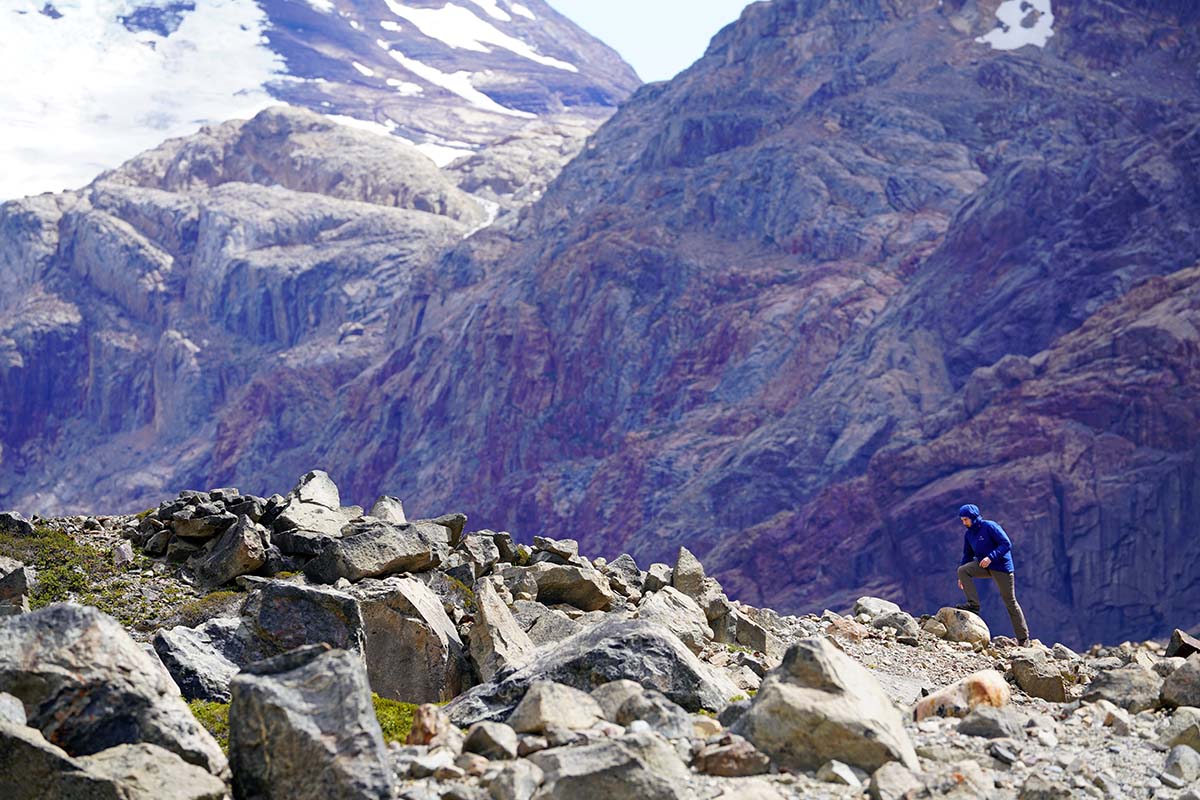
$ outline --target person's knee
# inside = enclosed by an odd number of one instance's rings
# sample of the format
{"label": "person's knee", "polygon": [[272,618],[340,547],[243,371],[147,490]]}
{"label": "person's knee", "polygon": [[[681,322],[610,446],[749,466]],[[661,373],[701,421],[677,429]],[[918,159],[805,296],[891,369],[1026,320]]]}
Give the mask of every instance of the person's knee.
{"label": "person's knee", "polygon": [[957,573],[960,580],[966,580],[971,578],[969,564],[963,564],[958,568]]}

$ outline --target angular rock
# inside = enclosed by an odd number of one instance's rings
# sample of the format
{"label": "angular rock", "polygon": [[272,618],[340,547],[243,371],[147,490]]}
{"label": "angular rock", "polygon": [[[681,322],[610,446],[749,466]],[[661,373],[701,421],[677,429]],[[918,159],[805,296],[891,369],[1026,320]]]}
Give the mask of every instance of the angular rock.
{"label": "angular rock", "polygon": [[493,538],[486,534],[472,534],[463,537],[458,547],[461,552],[466,555],[473,567],[474,578],[487,574],[500,560],[500,552]]}
{"label": "angular rock", "polygon": [[853,768],[848,765],[836,760],[826,762],[816,773],[817,779],[829,783],[833,783],[853,787],[859,787],[863,781]]}
{"label": "angular rock", "polygon": [[35,531],[33,525],[24,517],[19,512],[11,511],[0,512],[0,534],[16,536],[33,536]]}
{"label": "angular rock", "polygon": [[537,600],[545,605],[566,604],[585,611],[603,610],[609,608],[614,596],[607,578],[594,568],[541,562],[527,567],[508,567],[503,573],[506,583],[525,575],[532,576],[537,585]]}
{"label": "angular rock", "polygon": [[307,473],[299,479],[297,484],[287,497],[296,499],[301,502],[319,505],[332,510],[340,509],[340,494],[337,486],[326,472],[319,470],[315,470]]}
{"label": "angular rock", "polygon": [[119,744],[154,743],[219,776],[227,773],[227,761],[214,740],[195,720],[166,671],[113,619],[93,608],[63,604],[0,620],[0,690],[18,697],[30,713],[28,724],[41,730],[50,741],[73,755],[88,755]]}
{"label": "angular rock", "polygon": [[172,530],[176,536],[194,543],[206,541],[220,535],[237,522],[238,518],[233,514],[223,512],[214,514],[180,519],[173,522],[171,526]]}
{"label": "angular rock", "polygon": [[16,559],[0,556],[0,616],[29,612],[29,596],[33,581],[30,569]]}
{"label": "angular rock", "polygon": [[388,496],[380,496],[369,510],[368,515],[385,522],[395,525],[407,524],[407,520],[402,501],[397,498]]}
{"label": "angular rock", "polygon": [[728,677],[698,660],[676,637],[664,628],[642,620],[613,619],[600,622],[559,644],[542,652],[527,666],[504,678],[474,687],[450,703],[447,709],[458,726],[466,726],[485,719],[504,719],[521,699],[532,681],[549,680],[590,691],[604,683],[622,679],[634,680],[647,688],[656,689],[689,711],[705,709],[720,711],[739,690]]}
{"label": "angular rock", "polygon": [[603,684],[592,691],[591,696],[601,708],[604,718],[611,722],[617,722],[618,713],[622,707],[629,699],[642,694],[646,691],[639,683],[631,680],[622,679],[613,681]]}
{"label": "angular rock", "polygon": [[579,542],[573,539],[564,539],[558,540],[541,536],[535,536],[533,542],[533,550],[535,554],[542,552],[555,556],[565,562],[569,562],[579,557]]}
{"label": "angular rock", "polygon": [[1154,668],[1155,673],[1164,678],[1168,677],[1172,673],[1186,663],[1186,659],[1178,657],[1171,657],[1169,658],[1164,658],[1155,663]]}
{"label": "angular rock", "polygon": [[468,731],[463,747],[465,751],[482,755],[489,759],[496,760],[513,759],[517,757],[518,739],[516,731],[508,724],[487,721],[474,724]]}
{"label": "angular rock", "polygon": [[1024,732],[1022,719],[1008,707],[999,708],[983,705],[971,710],[956,727],[960,734],[991,739],[1002,738],[1020,739]]}
{"label": "angular rock", "polygon": [[673,579],[673,573],[672,569],[669,565],[661,563],[654,563],[648,568],[643,585],[643,592],[658,591],[664,587],[672,585]]}
{"label": "angular rock", "polygon": [[1176,657],[1188,658],[1195,653],[1200,653],[1200,639],[1180,629],[1174,629],[1164,655],[1169,658]]}
{"label": "angular rock", "polygon": [[689,649],[698,655],[713,638],[713,632],[702,609],[692,598],[673,587],[665,587],[658,591],[647,595],[638,607],[638,617],[662,625],[672,631]]}
{"label": "angular rock", "polygon": [[[333,510],[321,505],[306,503],[293,499],[283,506],[273,520],[272,542],[286,555],[316,556],[342,535],[342,528],[361,516],[361,509],[354,507]],[[265,514],[263,520],[270,519],[271,514]]]}
{"label": "angular rock", "polygon": [[1182,706],[1200,707],[1200,653],[1194,653],[1187,658],[1185,664],[1172,672],[1161,684],[1160,698],[1161,703],[1164,707],[1171,708]]}
{"label": "angular rock", "polygon": [[1071,786],[1064,782],[1058,781],[1036,774],[1032,774],[1024,781],[1018,794],[1018,800],[1071,800],[1074,796],[1074,792]]}
{"label": "angular rock", "polygon": [[588,694],[572,687],[550,681],[540,680],[532,683],[526,693],[507,720],[507,724],[519,733],[543,733],[552,728],[563,728],[569,730],[586,730],[604,719],[603,710]]}
{"label": "angular rock", "polygon": [[80,757],[78,761],[92,774],[111,780],[122,789],[130,800],[222,800],[228,796],[225,782],[201,768],[186,762],[174,753],[152,744],[126,744],[107,749],[93,755]]}
{"label": "angular rock", "polygon": [[770,770],[770,758],[741,736],[731,733],[726,733],[714,741],[706,742],[696,753],[692,765],[696,770],[704,774],[723,777],[742,777],[763,774]]}
{"label": "angular rock", "polygon": [[920,782],[910,769],[897,762],[889,762],[876,769],[872,774],[868,787],[868,794],[871,800],[907,800],[921,790],[922,786]]}
{"label": "angular rock", "polygon": [[946,627],[947,631],[944,638],[950,641],[988,644],[990,640],[990,631],[983,619],[976,614],[966,610],[944,607],[937,612],[936,619]]}
{"label": "angular rock", "polygon": [[865,614],[873,619],[884,614],[900,612],[902,611],[901,607],[894,602],[879,598],[868,596],[864,596],[859,598],[855,603],[852,610],[852,615],[856,617],[861,614]]}
{"label": "angular rock", "polygon": [[816,769],[833,758],[869,771],[893,759],[915,769],[918,761],[899,712],[873,676],[824,638],[803,639],[790,647],[781,666],[767,675],[747,712],[734,724],[732,731],[748,739],[780,766],[792,769]]}
{"label": "angular rock", "polygon": [[1086,702],[1094,702],[1101,699],[1106,700],[1132,713],[1137,713],[1157,706],[1164,679],[1152,671],[1139,666],[1130,666],[1117,669],[1104,670],[1097,675],[1088,686],[1083,698]]}
{"label": "angular rock", "polygon": [[27,717],[24,706],[20,700],[11,694],[0,692],[0,722],[5,722],[17,725],[27,725]]}
{"label": "angular rock", "polygon": [[1012,656],[1011,667],[1018,686],[1028,695],[1059,703],[1066,702],[1067,680],[1056,660],[1049,659],[1044,651],[1032,648],[1018,651]]}
{"label": "angular rock", "polygon": [[268,581],[250,595],[244,604],[242,616],[246,635],[251,637],[255,651],[250,657],[266,658],[306,645],[321,643],[360,654],[365,651],[365,627],[359,605],[353,596],[330,588],[307,586],[287,581]]}
{"label": "angular rock", "polygon": [[643,591],[645,576],[638,567],[633,557],[628,554],[622,554],[600,570],[609,580],[611,588],[626,597],[639,596]]}
{"label": "angular rock", "polygon": [[342,529],[340,537],[329,541],[319,555],[306,566],[305,573],[310,579],[322,583],[333,583],[343,577],[353,581],[395,573],[424,571],[434,568],[447,557],[450,543],[444,526],[426,522],[411,523],[399,526],[375,520],[362,519],[348,524]]}
{"label": "angular rock", "polygon": [[672,586],[684,594],[697,600],[701,597],[705,590],[706,575],[702,563],[685,547],[680,547],[677,556],[676,562],[672,572]]}
{"label": "angular rock", "polygon": [[392,796],[393,776],[379,723],[375,715],[366,673],[359,656],[343,651],[314,646],[251,665],[233,680],[229,720],[234,792],[239,798],[288,798],[295,800],[338,798],[373,800]]}
{"label": "angular rock", "polygon": [[465,649],[458,632],[437,595],[423,583],[407,577],[393,577],[383,580],[366,579],[348,591],[358,601],[364,625],[366,666],[372,690],[383,697],[413,703],[446,702],[461,693],[469,670],[465,662]]}
{"label": "angular rock", "polygon": [[444,748],[456,754],[462,751],[465,737],[440,706],[426,703],[418,707],[405,744],[425,746],[431,748]]}
{"label": "angular rock", "polygon": [[1200,708],[1192,707],[1180,707],[1174,711],[1166,728],[1162,731],[1158,740],[1160,744],[1168,748],[1180,745],[1187,745],[1200,752]]}
{"label": "angular rock", "polygon": [[672,747],[663,740],[648,734],[636,734],[577,747],[545,750],[530,756],[530,760],[544,772],[544,786],[537,796],[542,800],[579,800],[583,798],[637,798],[641,800],[683,800],[691,795],[688,789],[689,771]]}
{"label": "angular rock", "polygon": [[939,638],[945,638],[948,632],[947,627],[935,618],[930,618],[922,621],[920,624],[921,629],[927,633]]}
{"label": "angular rock", "polygon": [[919,637],[920,627],[912,616],[903,611],[887,611],[873,616],[870,625],[876,628],[890,628],[896,631],[898,636]]}
{"label": "angular rock", "polygon": [[7,800],[128,800],[128,795],[112,779],[90,773],[79,760],[73,758],[60,748],[48,742],[36,728],[0,721],[0,795]]}
{"label": "angular rock", "polygon": [[476,583],[476,620],[469,633],[470,653],[480,678],[485,681],[490,681],[500,672],[522,668],[536,655],[536,646],[518,624],[510,610],[501,599],[489,580]]}
{"label": "angular rock", "polygon": [[693,735],[694,726],[691,714],[667,698],[659,691],[649,690],[637,694],[627,699],[618,710],[614,722],[626,727],[636,720],[641,720],[649,724],[651,729],[670,739],[687,739]]}
{"label": "angular rock", "polygon": [[153,640],[153,648],[186,699],[216,702],[230,702],[229,683],[247,661],[246,654],[247,645],[240,637],[241,620],[229,618],[217,618],[206,622],[196,628],[178,627],[158,631]]}
{"label": "angular rock", "polygon": [[242,516],[220,536],[212,550],[195,566],[196,577],[201,584],[208,587],[215,587],[226,583],[241,575],[252,573],[260,568],[265,562],[270,539],[268,532],[246,516]]}
{"label": "angular rock", "polygon": [[544,774],[540,767],[524,758],[518,761],[503,764],[497,773],[487,785],[488,793],[493,800],[530,800],[544,780]]}
{"label": "angular rock", "polygon": [[933,716],[946,717],[966,717],[972,709],[982,706],[1003,707],[1011,700],[1011,691],[1002,674],[994,670],[983,670],[972,674],[953,684],[935,692],[920,700],[915,707],[914,716],[917,721]]}
{"label": "angular rock", "polygon": [[456,547],[461,540],[464,532],[465,526],[468,520],[466,515],[460,512],[446,514],[430,520],[417,521],[436,525],[445,529],[449,538],[449,546]]}
{"label": "angular rock", "polygon": [[[526,633],[535,646],[558,643],[581,631],[581,624],[569,618],[562,610],[550,609],[535,601],[529,600],[518,600],[513,603],[511,610],[517,623]],[[536,583],[533,592],[536,594]]]}

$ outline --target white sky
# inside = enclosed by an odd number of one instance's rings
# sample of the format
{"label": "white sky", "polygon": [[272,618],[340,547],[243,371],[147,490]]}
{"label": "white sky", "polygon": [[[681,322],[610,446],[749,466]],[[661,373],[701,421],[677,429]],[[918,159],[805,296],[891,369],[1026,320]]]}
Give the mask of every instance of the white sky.
{"label": "white sky", "polygon": [[715,34],[727,24],[737,19],[748,2],[744,0],[546,0],[549,4],[621,54],[634,68],[643,80],[649,82],[668,79],[698,60]]}

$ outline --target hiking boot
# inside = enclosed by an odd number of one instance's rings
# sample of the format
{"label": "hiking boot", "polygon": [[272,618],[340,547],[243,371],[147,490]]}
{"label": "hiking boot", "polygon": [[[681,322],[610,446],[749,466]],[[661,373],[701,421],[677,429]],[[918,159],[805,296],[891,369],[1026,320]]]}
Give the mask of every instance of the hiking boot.
{"label": "hiking boot", "polygon": [[968,603],[964,603],[955,606],[954,608],[961,610],[965,610],[974,613],[978,613],[980,610],[980,606],[974,604]]}
{"label": "hiking boot", "polygon": [[1017,640],[1017,645],[1023,648],[1029,646],[1030,642],[1030,638],[1026,638]]}

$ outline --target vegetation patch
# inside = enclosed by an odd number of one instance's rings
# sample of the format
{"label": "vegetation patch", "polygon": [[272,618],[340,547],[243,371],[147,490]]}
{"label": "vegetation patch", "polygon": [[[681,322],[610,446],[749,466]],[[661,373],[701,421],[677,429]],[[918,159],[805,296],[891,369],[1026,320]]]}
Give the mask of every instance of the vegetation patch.
{"label": "vegetation patch", "polygon": [[382,729],[385,742],[395,742],[404,743],[407,738],[412,727],[418,705],[383,698],[373,692],[372,699],[376,715]]}
{"label": "vegetation patch", "polygon": [[467,611],[474,613],[477,609],[477,605],[474,590],[461,581],[450,576],[446,576],[450,585],[462,600]]}
{"label": "vegetation patch", "polygon": [[187,705],[199,723],[210,733],[220,746],[223,752],[228,756],[229,750],[229,704],[225,703],[196,700],[190,700]]}
{"label": "vegetation patch", "polygon": [[205,596],[186,602],[180,609],[178,614],[179,624],[189,627],[196,627],[215,617],[225,615],[234,610],[235,606],[244,598],[244,593],[231,590],[213,591]]}

